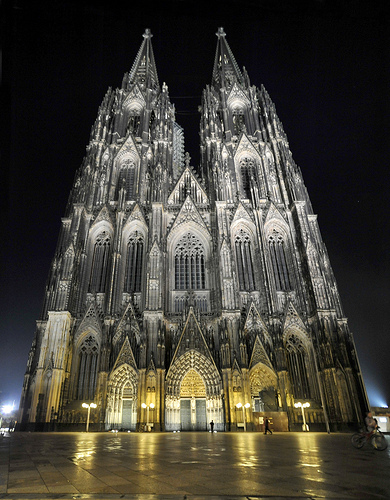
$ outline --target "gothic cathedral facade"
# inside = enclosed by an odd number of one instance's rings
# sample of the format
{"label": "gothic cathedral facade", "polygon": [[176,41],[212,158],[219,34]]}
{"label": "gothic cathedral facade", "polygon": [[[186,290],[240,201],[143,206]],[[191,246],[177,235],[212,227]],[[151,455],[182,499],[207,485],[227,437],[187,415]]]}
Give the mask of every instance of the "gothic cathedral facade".
{"label": "gothic cathedral facade", "polygon": [[87,415],[82,403],[98,405],[90,414],[91,428],[98,430],[138,430],[146,425],[155,431],[206,430],[212,420],[215,430],[261,430],[262,417],[272,418],[275,430],[302,430],[302,409],[294,405],[307,402],[306,421],[312,430],[342,429],[361,421],[368,402],[354,344],[342,307],[334,275],[299,167],[294,162],[283,127],[265,88],[252,86],[246,70],[241,71],[228,44],[224,30],[219,28],[211,83],[204,88],[200,110],[200,167],[195,169],[184,149],[184,130],[175,122],[175,109],[170,100],[167,84],[159,85],[149,29],[145,34],[131,71],[125,74],[121,88],[107,91],[93,126],[87,151],[72,188],[46,286],[42,316],[37,325],[24,380],[19,417],[19,429],[82,429]]}

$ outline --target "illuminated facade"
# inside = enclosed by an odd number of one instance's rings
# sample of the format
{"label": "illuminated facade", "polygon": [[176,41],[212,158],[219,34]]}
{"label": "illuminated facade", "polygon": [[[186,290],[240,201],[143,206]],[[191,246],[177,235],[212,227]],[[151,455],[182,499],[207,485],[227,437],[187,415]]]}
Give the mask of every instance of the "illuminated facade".
{"label": "illuminated facade", "polygon": [[185,150],[183,129],[175,122],[175,111],[165,84],[160,87],[148,29],[131,71],[125,74],[121,88],[108,91],[100,107],[85,157],[75,178],[46,287],[42,317],[38,322],[24,381],[19,422],[21,429],[80,429],[87,417],[81,403],[98,404],[91,412],[91,428],[137,430],[149,420],[155,430],[206,430],[213,419],[215,430],[261,430],[261,416],[272,417],[275,430],[302,429],[302,412],[293,403],[310,402],[305,414],[310,429],[343,428],[361,420],[367,399],[354,345],[343,311],[330,263],[299,167],[295,164],[282,126],[266,89],[251,86],[247,72],[240,70],[220,27],[211,84],[204,89],[200,114],[200,166],[196,173]]}

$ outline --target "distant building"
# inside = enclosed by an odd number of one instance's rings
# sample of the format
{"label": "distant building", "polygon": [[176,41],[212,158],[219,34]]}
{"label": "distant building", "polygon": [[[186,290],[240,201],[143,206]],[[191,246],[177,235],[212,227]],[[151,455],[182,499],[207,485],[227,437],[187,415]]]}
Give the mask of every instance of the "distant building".
{"label": "distant building", "polygon": [[376,419],[381,431],[385,433],[390,433],[390,412],[388,407],[372,407],[371,410],[372,413],[374,418],[376,418]]}
{"label": "distant building", "polygon": [[160,87],[148,29],[130,72],[125,74],[121,88],[107,91],[93,126],[87,151],[71,191],[45,292],[43,309],[30,353],[21,400],[20,429],[82,429],[87,415],[81,403],[97,403],[97,408],[91,411],[91,430],[142,429],[147,421],[156,430],[207,430],[212,419],[216,430],[260,430],[264,415],[272,420],[274,430],[301,430],[303,413],[293,403],[310,402],[305,414],[310,430],[341,429],[361,421],[368,404],[353,339],[345,319],[332,269],[299,167],[293,160],[285,132],[266,89],[253,87],[245,70],[240,70],[220,27],[211,84],[204,89],[200,112],[200,168],[195,169],[184,149],[184,130],[175,122],[175,111],[165,84]]}

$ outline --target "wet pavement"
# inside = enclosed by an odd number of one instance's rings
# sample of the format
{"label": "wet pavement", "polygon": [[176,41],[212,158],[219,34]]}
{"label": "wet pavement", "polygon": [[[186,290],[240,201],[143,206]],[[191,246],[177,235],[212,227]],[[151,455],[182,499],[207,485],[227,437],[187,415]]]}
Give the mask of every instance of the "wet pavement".
{"label": "wet pavement", "polygon": [[376,451],[367,444],[360,450],[353,448],[350,441],[351,434],[301,433],[278,433],[271,435],[238,432],[232,433],[19,433],[6,434],[0,441],[0,499],[27,499],[172,500],[186,499],[193,500],[235,500],[272,498],[295,499],[311,498],[340,499],[390,499],[390,447],[385,451]]}

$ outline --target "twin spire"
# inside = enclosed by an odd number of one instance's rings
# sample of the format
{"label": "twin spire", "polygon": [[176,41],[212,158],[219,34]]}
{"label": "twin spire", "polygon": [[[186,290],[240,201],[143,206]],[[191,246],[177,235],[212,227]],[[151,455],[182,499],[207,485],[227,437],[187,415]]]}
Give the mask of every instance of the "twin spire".
{"label": "twin spire", "polygon": [[[212,85],[216,87],[229,87],[236,82],[241,83],[243,79],[242,74],[231,50],[226,40],[226,34],[221,26],[216,33],[218,38],[217,47],[212,76]],[[143,87],[155,89],[159,88],[159,83],[155,61],[151,42],[152,34],[150,29],[146,29],[143,35],[144,39],[135,60],[129,75],[129,80],[131,84],[136,82]]]}
{"label": "twin spire", "polygon": [[243,78],[241,72],[232,52],[226,40],[226,34],[221,26],[216,33],[218,39],[217,46],[212,77],[212,85],[215,87],[230,87],[236,82],[242,83]]}
{"label": "twin spire", "polygon": [[130,83],[138,83],[142,86],[155,89],[159,88],[159,84],[156,66],[151,42],[152,34],[150,29],[146,29],[144,35],[143,33],[144,40],[137,55],[129,75],[129,79]]}

